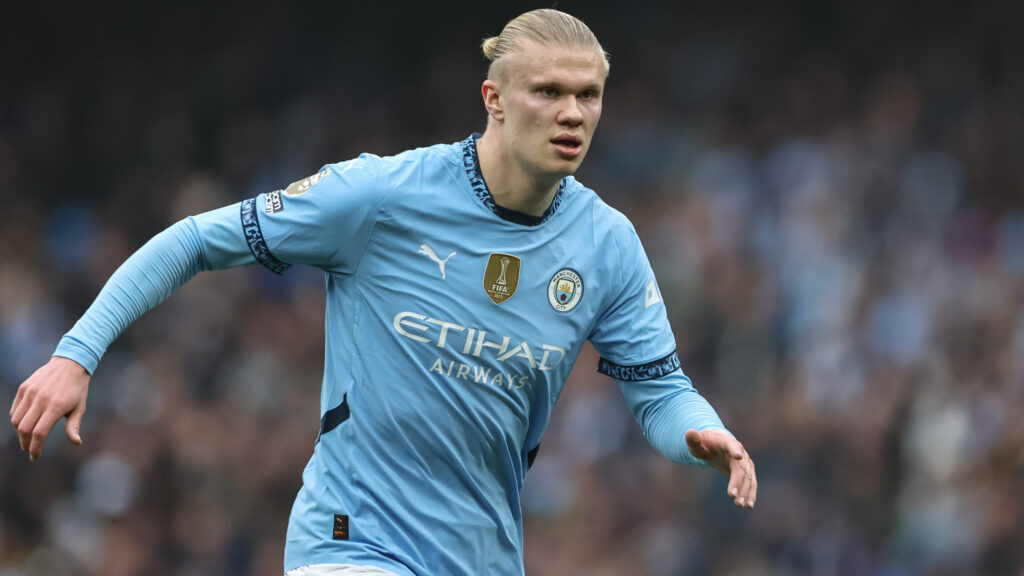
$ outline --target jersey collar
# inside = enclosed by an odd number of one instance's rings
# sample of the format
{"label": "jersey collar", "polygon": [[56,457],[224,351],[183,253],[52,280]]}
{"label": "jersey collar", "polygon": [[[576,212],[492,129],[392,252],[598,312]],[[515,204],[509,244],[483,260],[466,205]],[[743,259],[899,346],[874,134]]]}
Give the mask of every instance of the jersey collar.
{"label": "jersey collar", "polygon": [[481,137],[482,133],[474,133],[469,137],[460,143],[463,151],[463,162],[469,182],[478,199],[490,210],[496,215],[504,220],[518,224],[529,226],[537,226],[547,221],[556,211],[561,203],[566,185],[566,178],[562,179],[550,205],[540,217],[505,208],[496,203],[484,179],[480,168],[476,144],[476,140]]}

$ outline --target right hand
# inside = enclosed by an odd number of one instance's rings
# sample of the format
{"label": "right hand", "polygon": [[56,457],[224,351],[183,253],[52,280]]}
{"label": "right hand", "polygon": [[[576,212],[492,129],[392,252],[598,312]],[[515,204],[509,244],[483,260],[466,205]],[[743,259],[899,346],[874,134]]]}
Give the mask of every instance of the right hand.
{"label": "right hand", "polygon": [[20,385],[10,411],[12,425],[17,429],[21,450],[28,452],[31,461],[35,462],[41,455],[43,444],[54,425],[63,417],[67,417],[65,429],[67,438],[75,445],[82,445],[80,431],[81,421],[85,412],[90,374],[79,364],[69,359],[55,356]]}

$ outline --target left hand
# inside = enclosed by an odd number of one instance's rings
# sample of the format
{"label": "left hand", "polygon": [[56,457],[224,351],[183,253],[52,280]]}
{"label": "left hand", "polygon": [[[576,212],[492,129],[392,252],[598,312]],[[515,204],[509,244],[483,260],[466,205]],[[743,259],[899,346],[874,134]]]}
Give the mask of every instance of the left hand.
{"label": "left hand", "polygon": [[727,492],[737,506],[752,509],[756,501],[757,483],[754,465],[748,454],[741,443],[727,433],[717,430],[707,430],[699,431],[691,429],[686,432],[685,437],[689,451],[696,458],[706,461],[729,478]]}

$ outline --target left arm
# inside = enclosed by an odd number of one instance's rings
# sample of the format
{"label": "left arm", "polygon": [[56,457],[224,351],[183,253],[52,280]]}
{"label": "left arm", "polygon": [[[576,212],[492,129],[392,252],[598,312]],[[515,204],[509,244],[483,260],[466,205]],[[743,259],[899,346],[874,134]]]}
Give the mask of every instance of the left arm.
{"label": "left arm", "polygon": [[682,371],[675,347],[675,339],[648,259],[632,226],[621,221],[613,234],[614,242],[605,248],[608,258],[608,276],[618,289],[597,321],[589,337],[601,356],[598,371],[610,376],[617,381],[629,406],[648,441],[668,459],[682,464],[713,467],[729,477],[728,494],[738,506],[752,508],[756,499],[756,479],[753,463],[741,444],[724,426],[714,409],[696,390]]}
{"label": "left arm", "polygon": [[649,443],[667,459],[685,465],[708,467],[710,464],[692,455],[683,439],[687,430],[715,430],[728,434],[721,420],[714,409],[693,386],[689,378],[678,368],[679,362],[674,350],[669,357],[658,362],[667,367],[676,366],[675,369],[657,377],[645,379],[634,373],[635,367],[618,366],[602,358],[598,371],[614,378],[618,384],[626,401]]}
{"label": "left arm", "polygon": [[[697,391],[679,368],[666,375],[647,380],[632,381],[615,378],[629,406],[649,443],[669,460],[683,464],[716,468],[729,479],[727,493],[738,506],[752,509],[756,499],[757,484],[754,464],[740,442],[726,430],[714,409]],[[608,373],[607,361],[602,361],[600,371]]]}

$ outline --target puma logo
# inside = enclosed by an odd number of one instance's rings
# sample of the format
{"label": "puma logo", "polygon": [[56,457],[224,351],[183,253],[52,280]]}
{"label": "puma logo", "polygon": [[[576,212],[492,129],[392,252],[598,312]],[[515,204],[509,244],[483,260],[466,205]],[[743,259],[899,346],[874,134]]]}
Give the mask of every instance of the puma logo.
{"label": "puma logo", "polygon": [[440,271],[443,279],[446,279],[445,270],[445,265],[450,258],[456,254],[456,251],[451,252],[444,260],[440,259],[431,247],[424,243],[420,247],[419,253],[423,254],[439,265]]}

